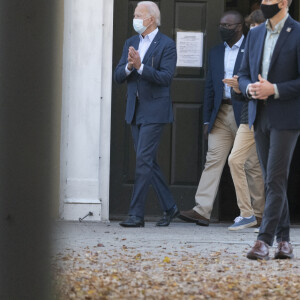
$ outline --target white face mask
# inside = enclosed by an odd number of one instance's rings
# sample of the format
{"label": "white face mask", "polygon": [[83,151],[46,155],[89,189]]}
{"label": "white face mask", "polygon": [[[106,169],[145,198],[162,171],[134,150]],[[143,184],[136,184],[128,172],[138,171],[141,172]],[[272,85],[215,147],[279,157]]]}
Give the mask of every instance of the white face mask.
{"label": "white face mask", "polygon": [[140,34],[142,34],[147,29],[149,25],[147,27],[143,25],[143,21],[147,19],[149,18],[147,18],[145,19],[133,19],[133,27],[136,32]]}

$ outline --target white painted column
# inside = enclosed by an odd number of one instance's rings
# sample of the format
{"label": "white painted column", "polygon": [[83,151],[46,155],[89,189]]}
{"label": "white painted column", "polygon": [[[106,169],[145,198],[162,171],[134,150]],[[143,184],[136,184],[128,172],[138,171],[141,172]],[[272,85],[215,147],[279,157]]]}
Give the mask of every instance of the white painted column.
{"label": "white painted column", "polygon": [[108,220],[109,196],[110,129],[111,103],[112,55],[113,0],[65,0],[64,50],[63,55],[63,100],[62,123],[61,168],[61,191],[60,218],[67,220],[78,220],[90,211],[94,214],[85,220]]}
{"label": "white painted column", "polygon": [[102,49],[102,67],[101,96],[102,99],[101,104],[100,129],[100,144],[99,179],[99,194],[102,205],[101,216],[102,221],[109,221],[109,200],[110,156],[111,125],[111,110],[112,80],[113,72],[112,68],[113,62],[113,12],[114,0],[104,0],[103,7],[103,26]]}

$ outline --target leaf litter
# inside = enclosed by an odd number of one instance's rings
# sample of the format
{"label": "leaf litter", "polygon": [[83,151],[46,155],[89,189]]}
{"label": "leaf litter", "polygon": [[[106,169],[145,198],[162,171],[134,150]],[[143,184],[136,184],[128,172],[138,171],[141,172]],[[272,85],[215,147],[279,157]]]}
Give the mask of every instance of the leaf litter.
{"label": "leaf litter", "polygon": [[170,252],[162,249],[153,253],[149,251],[141,252],[137,249],[123,245],[118,249],[105,250],[104,244],[97,244],[93,250],[88,247],[77,251],[66,249],[63,254],[59,252],[53,259],[53,280],[55,287],[55,299],[67,300],[72,299],[96,300],[113,299],[159,299],[163,300],[172,299],[242,299],[300,299],[300,258],[290,260],[250,261],[243,257],[228,253],[227,249],[220,251],[213,251],[208,255],[202,255],[196,251],[188,253],[183,250]]}

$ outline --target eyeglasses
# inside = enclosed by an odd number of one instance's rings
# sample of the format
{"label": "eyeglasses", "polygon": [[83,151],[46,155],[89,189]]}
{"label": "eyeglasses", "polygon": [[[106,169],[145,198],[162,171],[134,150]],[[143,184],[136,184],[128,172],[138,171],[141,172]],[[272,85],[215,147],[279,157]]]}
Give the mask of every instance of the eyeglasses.
{"label": "eyeglasses", "polygon": [[240,23],[236,23],[232,24],[226,23],[221,23],[220,22],[219,27],[228,28],[226,29],[233,27],[231,26],[242,24]]}

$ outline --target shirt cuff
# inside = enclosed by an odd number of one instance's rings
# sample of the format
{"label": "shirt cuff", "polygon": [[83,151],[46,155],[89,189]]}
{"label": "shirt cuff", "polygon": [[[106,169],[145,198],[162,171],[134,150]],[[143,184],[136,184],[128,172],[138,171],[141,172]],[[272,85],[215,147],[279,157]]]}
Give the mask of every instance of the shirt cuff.
{"label": "shirt cuff", "polygon": [[127,76],[130,75],[133,70],[134,69],[130,70],[128,68],[128,62],[125,67],[125,71]]}
{"label": "shirt cuff", "polygon": [[249,93],[248,91],[249,89],[250,84],[249,83],[246,89],[246,94],[249,99],[253,98],[252,97]]}
{"label": "shirt cuff", "polygon": [[136,71],[140,74],[141,76],[143,71],[144,65],[144,64],[141,64],[140,69]]}
{"label": "shirt cuff", "polygon": [[274,99],[278,99],[280,97],[278,89],[277,84],[273,84],[275,93],[274,95]]}

